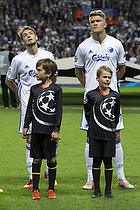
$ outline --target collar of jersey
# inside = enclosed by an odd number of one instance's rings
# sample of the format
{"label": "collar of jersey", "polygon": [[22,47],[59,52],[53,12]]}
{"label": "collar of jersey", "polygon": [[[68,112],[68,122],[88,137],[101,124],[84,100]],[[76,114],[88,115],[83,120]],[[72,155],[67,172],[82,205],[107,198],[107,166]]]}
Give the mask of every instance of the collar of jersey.
{"label": "collar of jersey", "polygon": [[49,85],[45,86],[43,86],[42,84],[40,85],[42,89],[49,87]]}
{"label": "collar of jersey", "polygon": [[103,95],[108,95],[110,91],[109,91],[105,93],[100,90],[100,93]]}

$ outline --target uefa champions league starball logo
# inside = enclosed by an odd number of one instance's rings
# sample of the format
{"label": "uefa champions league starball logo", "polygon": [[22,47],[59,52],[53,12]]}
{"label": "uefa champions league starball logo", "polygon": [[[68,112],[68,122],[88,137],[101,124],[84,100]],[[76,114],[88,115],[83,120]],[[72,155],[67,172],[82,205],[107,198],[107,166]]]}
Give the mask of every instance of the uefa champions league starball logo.
{"label": "uefa champions league starball logo", "polygon": [[38,97],[37,102],[38,109],[43,113],[45,114],[52,115],[55,113],[55,104],[54,95],[54,91],[50,91],[52,90],[45,92],[44,92]]}
{"label": "uefa champions league starball logo", "polygon": [[115,119],[115,115],[113,114],[114,106],[116,102],[115,101],[115,97],[109,97],[111,98],[107,98],[101,103],[100,108],[100,110],[102,114],[107,120],[114,121]]}

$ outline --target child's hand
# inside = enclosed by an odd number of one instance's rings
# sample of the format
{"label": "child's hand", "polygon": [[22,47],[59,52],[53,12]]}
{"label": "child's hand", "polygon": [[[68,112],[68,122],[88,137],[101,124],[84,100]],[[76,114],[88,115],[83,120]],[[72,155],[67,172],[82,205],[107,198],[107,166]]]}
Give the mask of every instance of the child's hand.
{"label": "child's hand", "polygon": [[28,129],[26,128],[24,128],[22,134],[22,138],[26,139],[29,135],[27,135],[27,133]]}
{"label": "child's hand", "polygon": [[60,142],[58,141],[61,140],[61,136],[60,138],[59,133],[56,133],[54,131],[51,135],[52,139],[57,142],[56,143]]}

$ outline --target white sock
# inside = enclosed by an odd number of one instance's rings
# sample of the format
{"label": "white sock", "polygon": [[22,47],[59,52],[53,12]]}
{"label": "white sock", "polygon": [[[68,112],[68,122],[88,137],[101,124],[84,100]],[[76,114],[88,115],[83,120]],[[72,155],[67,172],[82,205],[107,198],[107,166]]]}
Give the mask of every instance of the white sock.
{"label": "white sock", "polygon": [[30,157],[30,144],[26,143],[26,158],[27,170],[29,175],[29,179],[33,180],[32,179],[32,166],[33,158]]}
{"label": "white sock", "polygon": [[89,155],[89,143],[87,140],[85,148],[85,158],[86,162],[87,172],[88,178],[87,176],[87,181],[93,180],[92,169],[93,162],[93,158],[90,158]]}
{"label": "white sock", "polygon": [[112,158],[114,162],[117,174],[117,178],[118,180],[121,179],[125,179],[125,177],[123,169],[123,149],[121,145],[121,143],[117,143],[116,146],[116,156]]}
{"label": "white sock", "polygon": [[48,166],[46,164],[46,171],[45,171],[47,175],[48,173]]}

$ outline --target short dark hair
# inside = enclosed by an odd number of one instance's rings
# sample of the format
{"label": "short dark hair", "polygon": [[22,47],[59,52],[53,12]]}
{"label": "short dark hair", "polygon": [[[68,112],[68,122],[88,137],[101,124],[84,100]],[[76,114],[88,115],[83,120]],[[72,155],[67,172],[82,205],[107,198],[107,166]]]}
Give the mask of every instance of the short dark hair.
{"label": "short dark hair", "polygon": [[48,73],[50,70],[52,73],[50,77],[51,78],[56,74],[57,68],[57,64],[55,62],[48,58],[43,58],[45,59],[41,59],[37,61],[36,66],[36,70],[39,66],[43,65],[42,66],[46,73]]}

